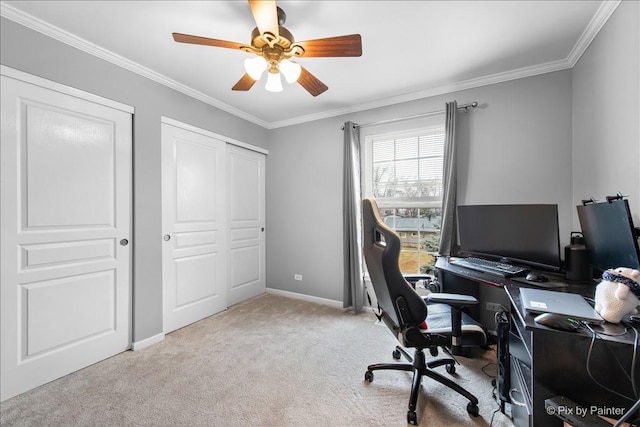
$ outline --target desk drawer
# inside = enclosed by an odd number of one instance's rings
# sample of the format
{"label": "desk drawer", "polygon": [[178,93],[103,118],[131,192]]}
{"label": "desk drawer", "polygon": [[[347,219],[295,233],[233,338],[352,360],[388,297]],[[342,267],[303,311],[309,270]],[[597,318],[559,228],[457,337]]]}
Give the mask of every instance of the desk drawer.
{"label": "desk drawer", "polygon": [[509,349],[510,355],[514,357],[526,365],[530,367],[531,365],[531,358],[526,348],[524,343],[520,337],[512,331],[510,331],[509,336]]}
{"label": "desk drawer", "polygon": [[511,409],[514,425],[517,427],[533,427],[532,406],[531,390],[530,388],[531,372],[529,367],[515,357],[511,356],[510,360],[511,374],[511,385],[509,393],[511,404]]}

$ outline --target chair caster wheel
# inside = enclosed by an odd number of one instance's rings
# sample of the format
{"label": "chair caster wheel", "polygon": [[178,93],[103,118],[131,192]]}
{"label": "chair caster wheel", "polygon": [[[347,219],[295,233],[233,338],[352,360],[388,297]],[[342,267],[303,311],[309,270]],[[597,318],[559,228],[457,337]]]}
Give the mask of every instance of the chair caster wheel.
{"label": "chair caster wheel", "polygon": [[452,375],[453,375],[456,373],[456,369],[454,364],[449,364],[445,366],[446,372]]}
{"label": "chair caster wheel", "polygon": [[365,380],[369,382],[372,382],[374,378],[373,372],[371,371],[366,371],[365,374]]}
{"label": "chair caster wheel", "polygon": [[417,415],[415,411],[408,411],[407,416],[407,423],[413,425],[417,425]]}
{"label": "chair caster wheel", "polygon": [[401,358],[401,354],[399,350],[394,350],[392,354],[393,358],[397,360],[400,360]]}
{"label": "chair caster wheel", "polygon": [[474,417],[477,417],[479,414],[479,407],[475,404],[471,402],[468,403],[467,408],[468,413]]}

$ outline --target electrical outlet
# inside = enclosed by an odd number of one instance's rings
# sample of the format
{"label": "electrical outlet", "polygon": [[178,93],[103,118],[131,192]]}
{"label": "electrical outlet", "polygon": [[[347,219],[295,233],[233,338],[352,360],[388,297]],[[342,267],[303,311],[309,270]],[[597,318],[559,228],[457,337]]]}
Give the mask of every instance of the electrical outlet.
{"label": "electrical outlet", "polygon": [[491,311],[498,312],[503,311],[503,308],[501,304],[489,302],[486,302],[486,310]]}
{"label": "electrical outlet", "polygon": [[298,281],[302,281],[302,275],[298,274],[295,274],[294,276],[294,280]]}

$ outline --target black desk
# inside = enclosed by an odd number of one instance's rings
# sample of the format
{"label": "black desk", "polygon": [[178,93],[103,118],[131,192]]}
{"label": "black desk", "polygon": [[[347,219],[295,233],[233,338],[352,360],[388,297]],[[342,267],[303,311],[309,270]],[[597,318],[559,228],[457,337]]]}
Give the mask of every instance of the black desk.
{"label": "black desk", "polygon": [[[443,292],[464,293],[476,296],[480,301],[479,307],[469,314],[485,325],[489,330],[495,330],[495,323],[486,324],[487,303],[503,305],[510,311],[510,352],[512,411],[516,425],[545,426],[563,425],[561,420],[546,413],[544,400],[561,394],[592,411],[617,419],[636,402],[627,400],[601,387],[590,376],[587,370],[587,360],[592,340],[592,334],[584,329],[574,333],[555,330],[536,324],[533,320],[534,316],[523,310],[520,298],[520,288],[522,283],[508,279],[470,270],[450,264],[445,258],[439,258],[436,264],[436,273],[443,287]],[[603,385],[629,397],[634,396],[630,379],[626,377],[631,367],[636,334],[633,329],[617,325],[593,326],[597,333],[622,334],[618,336],[600,335],[595,341],[589,359],[589,365],[592,376]],[[565,282],[568,287],[551,289],[555,291],[576,293],[592,298],[596,286]],[[640,388],[640,367],[636,360],[635,379]],[[552,280],[563,281],[562,277],[549,275]],[[500,301],[486,300],[487,295]]]}

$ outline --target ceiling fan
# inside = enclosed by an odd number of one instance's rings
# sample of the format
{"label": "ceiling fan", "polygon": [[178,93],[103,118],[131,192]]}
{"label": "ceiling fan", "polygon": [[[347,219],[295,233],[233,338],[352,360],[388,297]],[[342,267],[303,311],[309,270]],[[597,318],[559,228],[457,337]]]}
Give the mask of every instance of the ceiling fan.
{"label": "ceiling fan", "polygon": [[293,35],[283,26],[286,20],[286,16],[283,10],[276,6],[275,0],[248,0],[250,8],[257,26],[251,33],[251,45],[173,32],[173,37],[176,42],[234,49],[239,49],[256,56],[244,61],[246,73],[231,89],[238,91],[248,91],[261,77],[264,71],[268,71],[266,90],[277,92],[282,91],[281,73],[289,83],[297,82],[314,97],[326,91],[328,87],[312,74],[290,58],[307,57],[357,57],[362,55],[361,36],[357,34],[295,42]]}

